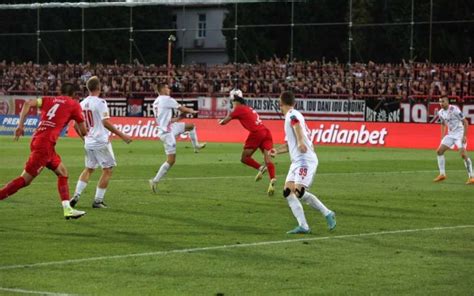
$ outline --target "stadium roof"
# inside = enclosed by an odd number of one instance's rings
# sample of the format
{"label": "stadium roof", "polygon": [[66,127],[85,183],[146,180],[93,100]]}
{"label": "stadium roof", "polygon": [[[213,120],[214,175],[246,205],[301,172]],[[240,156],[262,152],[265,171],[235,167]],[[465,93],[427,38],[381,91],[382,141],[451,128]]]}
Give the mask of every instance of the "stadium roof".
{"label": "stadium roof", "polygon": [[[271,0],[266,0],[262,1],[256,0],[124,0],[122,1],[82,2],[53,2],[41,3],[19,4],[0,4],[0,9],[27,9],[50,8],[86,8],[99,7],[122,6],[130,7],[152,5],[213,5],[226,4],[243,3],[266,2],[293,2],[292,0],[283,1]],[[294,2],[298,2],[302,0],[295,0]]]}

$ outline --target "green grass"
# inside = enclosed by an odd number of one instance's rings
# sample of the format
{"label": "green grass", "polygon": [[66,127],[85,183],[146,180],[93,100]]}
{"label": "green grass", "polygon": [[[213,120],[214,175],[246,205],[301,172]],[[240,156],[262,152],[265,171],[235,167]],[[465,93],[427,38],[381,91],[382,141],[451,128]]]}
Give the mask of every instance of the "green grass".
{"label": "green grass", "polygon": [[[434,150],[372,149],[340,147],[317,147],[320,163],[312,190],[327,206],[337,212],[338,224],[336,231],[328,233],[323,216],[305,205],[306,216],[314,234],[303,236],[289,236],[284,233],[297,225],[280,192],[289,164],[288,155],[276,159],[279,181],[277,194],[271,198],[266,196],[267,179],[259,183],[253,181],[255,172],[240,163],[241,144],[211,144],[199,154],[194,154],[188,143],[179,143],[176,164],[159,187],[160,193],[153,196],[146,183],[165,159],[161,143],[152,141],[137,141],[127,146],[120,142],[113,142],[118,164],[105,198],[110,209],[96,211],[90,208],[99,175],[94,175],[78,206],[89,213],[77,221],[64,221],[56,189],[56,177],[46,170],[28,187],[0,203],[0,295],[19,295],[4,288],[86,295],[275,295],[471,295],[474,291],[474,214],[473,209],[474,187],[464,185],[466,175],[462,162],[456,153],[447,153],[447,180],[441,184],[433,184],[432,179],[438,174]],[[28,137],[16,143],[3,136],[0,140],[0,185],[19,175],[28,154]],[[69,170],[71,191],[83,166],[82,142],[72,139],[60,139],[57,149]],[[3,267],[73,259],[144,253],[161,252],[148,255],[8,269]],[[239,244],[245,246],[172,253],[168,251]],[[376,234],[380,232],[427,228],[423,231]],[[263,245],[244,245],[251,243],[295,240]],[[469,225],[464,228],[433,229],[439,227],[453,227]],[[366,233],[374,235],[355,236]]]}

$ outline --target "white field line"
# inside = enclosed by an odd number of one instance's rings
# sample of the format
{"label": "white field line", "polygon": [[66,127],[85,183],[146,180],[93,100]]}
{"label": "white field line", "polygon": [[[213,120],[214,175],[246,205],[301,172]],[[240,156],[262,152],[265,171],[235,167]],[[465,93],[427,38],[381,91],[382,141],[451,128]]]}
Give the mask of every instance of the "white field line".
{"label": "white field line", "polygon": [[74,259],[59,261],[54,261],[28,264],[0,266],[0,271],[4,270],[8,270],[28,268],[50,266],[66,265],[78,263],[99,261],[143,257],[149,257],[176,254],[200,252],[216,250],[221,250],[237,248],[242,248],[282,244],[309,241],[317,241],[339,239],[356,238],[395,234],[412,233],[427,231],[437,231],[470,228],[474,228],[474,225],[457,225],[459,226],[436,227],[428,228],[412,229],[385,231],[366,233],[331,236],[294,239],[271,241],[237,244],[203,247],[150,252],[107,256],[93,257],[78,259]]}
{"label": "white field line", "polygon": [[56,293],[39,291],[34,291],[21,289],[11,288],[6,288],[0,287],[0,291],[10,292],[14,293],[27,294],[48,295],[55,296],[71,296],[74,294]]}
{"label": "white field line", "polygon": [[[325,176],[356,175],[378,175],[401,174],[407,174],[430,173],[436,174],[440,171],[436,170],[419,170],[415,171],[396,171],[374,172],[351,172],[329,173],[317,173],[316,177],[320,176],[324,177]],[[254,175],[242,175],[238,176],[213,176],[191,177],[170,177],[172,178],[165,177],[161,182],[167,181],[192,180],[198,180],[231,179],[237,179],[254,178]],[[115,179],[111,178],[110,182],[115,182],[134,181],[140,180],[147,181],[147,178],[129,178]],[[36,182],[34,180],[32,184],[46,184],[55,183],[58,181],[46,181]],[[450,172],[463,172],[466,170],[450,170]],[[287,174],[278,174],[277,176],[281,177],[285,177]],[[91,180],[90,182],[95,182]]]}

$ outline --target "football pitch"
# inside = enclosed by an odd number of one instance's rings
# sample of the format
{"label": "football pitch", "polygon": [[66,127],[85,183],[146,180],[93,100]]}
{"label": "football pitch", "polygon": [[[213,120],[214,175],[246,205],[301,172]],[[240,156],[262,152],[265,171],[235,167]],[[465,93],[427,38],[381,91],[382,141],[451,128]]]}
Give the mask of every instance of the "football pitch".
{"label": "football pitch", "polygon": [[[91,209],[99,172],[93,176],[77,207],[88,212],[86,216],[78,220],[64,220],[56,188],[56,176],[46,170],[28,187],[0,203],[0,295],[39,294],[110,295],[471,295],[474,291],[474,187],[465,185],[467,177],[463,164],[457,153],[447,152],[447,180],[439,185],[431,182],[437,174],[436,154],[433,150],[379,149],[340,147],[316,147],[319,159],[319,168],[311,190],[337,214],[337,229],[330,233],[321,214],[305,205],[305,213],[313,233],[309,235],[286,235],[297,224],[280,192],[289,166],[289,155],[281,155],[275,159],[278,178],[278,189],[273,197],[266,196],[268,181],[267,174],[261,182],[254,182],[255,171],[240,163],[241,144],[211,144],[198,154],[193,153],[190,143],[178,143],[177,162],[159,186],[158,194],[152,194],[147,182],[165,159],[161,143],[156,141],[136,141],[129,145],[114,140],[114,148],[118,163],[105,198],[109,209]],[[29,154],[29,138],[23,138],[17,144],[9,137],[0,137],[0,187],[19,174]],[[82,142],[76,139],[60,139],[57,148],[70,173],[69,183],[72,192],[84,164]]]}

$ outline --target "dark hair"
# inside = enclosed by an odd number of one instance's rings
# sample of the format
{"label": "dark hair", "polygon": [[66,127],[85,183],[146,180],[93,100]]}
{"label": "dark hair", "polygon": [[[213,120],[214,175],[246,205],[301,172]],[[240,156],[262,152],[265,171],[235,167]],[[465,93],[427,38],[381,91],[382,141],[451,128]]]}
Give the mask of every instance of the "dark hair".
{"label": "dark hair", "polygon": [[70,97],[74,95],[75,91],[76,90],[74,85],[71,83],[63,83],[60,91],[62,95],[70,96]]}
{"label": "dark hair", "polygon": [[280,100],[281,98],[282,103],[288,106],[294,106],[295,104],[295,97],[293,93],[294,92],[288,91],[284,91],[280,96]]}
{"label": "dark hair", "polygon": [[159,94],[160,92],[164,87],[168,85],[168,83],[164,82],[160,82],[162,83],[158,83],[157,90]]}
{"label": "dark hair", "polygon": [[96,76],[92,76],[91,79],[90,77],[86,83],[86,86],[89,91],[90,92],[91,92],[95,91],[100,90],[100,81],[98,77]]}
{"label": "dark hair", "polygon": [[234,94],[234,99],[231,101],[236,102],[237,102],[241,104],[246,105],[246,104],[245,100],[241,97],[238,96]]}

